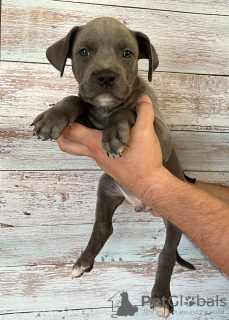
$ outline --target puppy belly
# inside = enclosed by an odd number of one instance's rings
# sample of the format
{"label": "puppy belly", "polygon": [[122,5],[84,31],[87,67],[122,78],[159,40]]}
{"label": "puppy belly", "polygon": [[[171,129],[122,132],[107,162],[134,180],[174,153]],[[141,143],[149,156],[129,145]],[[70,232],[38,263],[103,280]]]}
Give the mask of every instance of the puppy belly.
{"label": "puppy belly", "polygon": [[125,198],[127,202],[131,204],[135,207],[135,211],[138,212],[143,212],[141,211],[147,212],[151,210],[152,210],[152,208],[147,206],[147,205],[140,200],[132,194],[132,193],[120,186],[118,186],[118,187],[122,194]]}

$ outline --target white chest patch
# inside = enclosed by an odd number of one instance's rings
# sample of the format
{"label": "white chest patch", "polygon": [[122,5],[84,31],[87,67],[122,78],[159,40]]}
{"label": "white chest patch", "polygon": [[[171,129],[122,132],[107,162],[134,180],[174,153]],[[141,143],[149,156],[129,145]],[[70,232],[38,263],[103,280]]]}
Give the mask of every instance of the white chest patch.
{"label": "white chest patch", "polygon": [[97,105],[99,105],[101,107],[112,107],[114,105],[114,101],[115,101],[113,97],[112,98],[111,94],[102,94],[96,97],[96,101]]}

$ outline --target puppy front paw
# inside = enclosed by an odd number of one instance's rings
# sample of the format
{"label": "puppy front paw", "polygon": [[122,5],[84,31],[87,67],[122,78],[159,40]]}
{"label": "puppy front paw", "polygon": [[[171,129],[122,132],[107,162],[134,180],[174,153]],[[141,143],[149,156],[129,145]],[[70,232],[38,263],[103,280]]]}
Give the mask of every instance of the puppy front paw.
{"label": "puppy front paw", "polygon": [[44,141],[47,140],[55,140],[59,138],[63,131],[66,127],[71,125],[73,122],[70,121],[68,115],[64,113],[61,109],[56,106],[54,106],[36,117],[31,126],[34,126],[33,135]]}
{"label": "puppy front paw", "polygon": [[103,130],[102,145],[108,156],[112,156],[114,159],[116,155],[122,156],[121,155],[124,149],[124,146],[127,145],[128,147],[129,135],[130,127],[128,123],[124,122],[122,122],[109,127],[109,126],[105,127],[104,132]]}

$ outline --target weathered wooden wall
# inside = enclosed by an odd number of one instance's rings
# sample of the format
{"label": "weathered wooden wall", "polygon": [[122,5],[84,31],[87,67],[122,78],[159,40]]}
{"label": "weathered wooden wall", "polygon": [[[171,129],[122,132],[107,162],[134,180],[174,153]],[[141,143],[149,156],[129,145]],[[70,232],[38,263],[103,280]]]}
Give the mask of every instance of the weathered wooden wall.
{"label": "weathered wooden wall", "polygon": [[[3,0],[2,12],[0,136],[1,140],[0,249],[0,320],[58,319],[110,319],[112,314],[110,298],[120,291],[128,291],[131,303],[140,306],[133,319],[155,319],[156,315],[147,306],[141,307],[141,296],[150,294],[154,279],[158,255],[164,242],[165,230],[161,220],[148,214],[136,213],[132,207],[123,204],[118,210],[114,218],[114,233],[98,257],[93,271],[79,279],[71,281],[71,266],[86,244],[90,234],[94,217],[97,182],[101,172],[92,160],[76,157],[61,153],[55,142],[42,142],[32,137],[32,130],[29,126],[37,114],[47,109],[48,105],[77,92],[77,85],[68,66],[62,79],[45,58],[46,47],[62,37],[75,25],[83,24],[96,17],[109,16],[116,18],[132,29],[144,32],[149,36],[159,55],[160,65],[153,77],[153,83],[161,109],[174,137],[178,154],[186,173],[206,181],[229,185],[229,50],[229,2],[224,0],[213,1],[165,0],[150,1],[142,0],[111,0],[56,1],[48,0]],[[228,281],[208,260],[208,259],[183,236],[179,249],[182,256],[192,262],[198,268],[194,273],[176,265],[172,282],[172,293],[178,297],[199,296],[206,299],[219,297],[229,299]],[[172,319],[229,319],[229,307],[219,307],[215,301],[214,306],[196,306],[178,305]],[[147,80],[147,61],[139,63],[140,72]]]}

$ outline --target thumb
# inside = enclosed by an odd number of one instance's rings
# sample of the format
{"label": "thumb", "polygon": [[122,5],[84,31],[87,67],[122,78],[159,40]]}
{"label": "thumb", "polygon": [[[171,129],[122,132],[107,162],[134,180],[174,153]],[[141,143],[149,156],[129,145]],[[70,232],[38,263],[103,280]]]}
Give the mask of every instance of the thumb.
{"label": "thumb", "polygon": [[153,107],[152,102],[148,96],[143,96],[138,102],[136,106],[136,110],[137,114],[136,124],[138,127],[143,129],[149,125],[150,125],[151,127],[154,122],[154,111]]}

